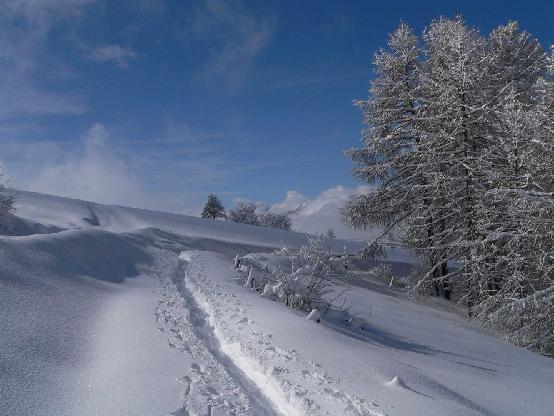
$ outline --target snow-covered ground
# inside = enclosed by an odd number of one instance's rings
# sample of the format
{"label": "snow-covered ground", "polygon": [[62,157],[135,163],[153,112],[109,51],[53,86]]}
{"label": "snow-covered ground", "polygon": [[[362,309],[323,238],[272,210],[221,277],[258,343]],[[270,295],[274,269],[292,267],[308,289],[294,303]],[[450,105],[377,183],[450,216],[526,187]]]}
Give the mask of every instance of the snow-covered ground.
{"label": "snow-covered ground", "polygon": [[[553,415],[554,403],[554,361],[518,348],[482,331],[455,314],[412,303],[378,283],[350,287],[351,314],[367,319],[368,329],[361,331],[328,322],[316,323],[241,286],[233,266],[233,255],[272,250],[283,243],[296,247],[306,242],[305,235],[191,217],[97,204],[21,191],[17,216],[12,222],[11,236],[0,237],[0,414],[13,415],[345,415]],[[361,243],[335,240],[330,242],[335,250],[355,251]],[[413,260],[399,249],[389,254],[398,266]]]}

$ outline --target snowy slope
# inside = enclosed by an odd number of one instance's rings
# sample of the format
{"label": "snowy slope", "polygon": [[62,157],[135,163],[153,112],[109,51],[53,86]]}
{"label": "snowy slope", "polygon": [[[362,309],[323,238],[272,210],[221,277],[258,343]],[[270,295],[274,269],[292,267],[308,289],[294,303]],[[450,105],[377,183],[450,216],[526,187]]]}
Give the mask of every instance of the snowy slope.
{"label": "snowy slope", "polygon": [[[454,315],[409,302],[378,285],[351,288],[352,313],[370,318],[371,330],[363,335],[327,324],[315,323],[238,285],[232,266],[232,255],[271,250],[283,243],[297,247],[307,240],[303,234],[88,202],[21,191],[16,219],[11,220],[11,236],[0,237],[0,414],[15,415],[242,415],[310,414],[395,415],[550,415],[554,406],[554,362],[515,347],[482,332]],[[362,243],[332,240],[333,249],[355,251]],[[400,250],[390,251],[390,259],[400,265],[413,260]]]}
{"label": "snowy slope", "polygon": [[455,315],[415,304],[397,296],[383,287],[378,291],[351,287],[350,300],[352,307],[350,312],[359,317],[371,315],[367,331],[357,331],[328,323],[318,324],[288,310],[278,303],[262,298],[255,292],[246,291],[237,281],[237,274],[230,267],[233,259],[219,254],[203,252],[183,252],[182,257],[187,266],[182,292],[190,291],[207,316],[222,347],[259,385],[260,390],[268,391],[276,405],[284,414],[415,415],[551,415],[554,408],[554,364],[551,360],[512,346],[482,332]]}
{"label": "snowy slope", "polygon": [[[28,227],[44,227],[46,232],[77,228],[82,229],[99,228],[118,233],[127,232],[144,228],[156,228],[164,231],[189,237],[205,238],[241,244],[246,244],[271,248],[277,247],[283,242],[290,245],[300,245],[305,243],[306,239],[304,234],[258,227],[223,221],[211,221],[196,217],[95,203],[19,190],[18,197],[17,217],[25,222]],[[345,245],[350,252],[363,247],[363,243],[337,239],[332,242],[333,248],[342,251]],[[23,234],[31,228],[26,230],[15,230],[14,234]]]}

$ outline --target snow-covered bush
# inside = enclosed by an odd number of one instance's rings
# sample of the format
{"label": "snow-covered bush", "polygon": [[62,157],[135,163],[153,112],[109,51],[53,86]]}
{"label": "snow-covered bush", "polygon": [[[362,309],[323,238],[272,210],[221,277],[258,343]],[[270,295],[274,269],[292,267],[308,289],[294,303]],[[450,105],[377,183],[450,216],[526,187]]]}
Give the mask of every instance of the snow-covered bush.
{"label": "snow-covered bush", "polygon": [[369,277],[372,279],[388,285],[392,287],[398,285],[398,281],[397,277],[393,274],[392,270],[392,266],[388,263],[381,263],[376,266],[372,268],[368,271]]}
{"label": "snow-covered bush", "polygon": [[325,303],[323,297],[329,285],[332,272],[332,268],[333,256],[324,248],[322,239],[311,239],[309,244],[304,246],[299,250],[291,250],[287,248],[282,248],[279,254],[287,258],[291,261],[291,271],[280,275],[278,281],[275,292],[279,299],[288,306],[295,309],[306,311],[310,311],[315,307],[319,306]]}
{"label": "snow-covered bush", "polygon": [[234,222],[239,223],[261,226],[290,231],[292,228],[292,221],[289,216],[289,213],[277,213],[270,211],[267,206],[257,205],[255,203],[246,201],[239,201],[235,207],[229,211],[228,219]]}
{"label": "snow-covered bush", "polygon": [[253,202],[247,202],[239,201],[235,207],[229,211],[228,220],[238,223],[254,225],[260,225],[260,222],[257,213],[256,214],[257,207]]}
{"label": "snow-covered bush", "polygon": [[292,221],[288,215],[284,214],[275,213],[270,211],[264,211],[259,214],[258,218],[261,226],[289,231],[292,229]]}
{"label": "snow-covered bush", "polygon": [[270,255],[266,255],[262,258],[250,255],[241,259],[241,265],[243,273],[246,277],[245,286],[253,288],[261,292],[264,297],[278,299],[290,308],[309,312],[316,308],[325,309],[329,308],[329,301],[325,297],[334,279],[344,273],[343,259],[331,253],[325,243],[325,239],[319,236],[310,238],[307,244],[297,250],[285,247]]}

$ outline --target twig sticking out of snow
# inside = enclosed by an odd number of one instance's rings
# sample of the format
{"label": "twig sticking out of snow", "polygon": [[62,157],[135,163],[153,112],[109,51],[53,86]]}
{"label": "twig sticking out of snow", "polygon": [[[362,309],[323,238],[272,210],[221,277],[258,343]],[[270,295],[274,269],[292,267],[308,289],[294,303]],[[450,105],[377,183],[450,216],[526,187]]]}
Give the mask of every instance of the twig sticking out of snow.
{"label": "twig sticking out of snow", "polygon": [[315,322],[319,323],[321,320],[321,316],[320,311],[316,308],[314,308],[310,313],[307,318]]}
{"label": "twig sticking out of snow", "polygon": [[394,387],[398,387],[407,388],[406,384],[404,382],[399,376],[395,376],[391,381],[385,383],[384,382],[385,386]]}

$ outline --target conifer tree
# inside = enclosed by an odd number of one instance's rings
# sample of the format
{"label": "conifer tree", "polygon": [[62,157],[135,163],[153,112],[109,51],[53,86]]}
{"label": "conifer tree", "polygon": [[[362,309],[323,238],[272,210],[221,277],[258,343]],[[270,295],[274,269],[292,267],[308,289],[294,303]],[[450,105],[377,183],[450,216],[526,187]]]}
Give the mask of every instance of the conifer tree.
{"label": "conifer tree", "polygon": [[[478,323],[502,329],[513,343],[554,356],[554,161],[554,55],[546,56],[539,42],[513,22],[498,27],[486,38],[457,18],[438,18],[424,31],[421,50],[416,37],[404,23],[390,36],[388,49],[378,51],[375,60],[376,78],[372,81],[368,99],[357,103],[362,110],[364,124],[362,148],[346,152],[354,162],[354,176],[374,186],[368,194],[352,197],[343,211],[345,222],[354,228],[382,227],[381,238],[400,243],[422,257],[425,271],[415,279],[412,293],[434,290],[448,298],[454,288],[456,301],[468,306],[468,312]],[[378,252],[378,244],[369,244],[365,254]],[[456,267],[448,267],[452,259]]]}
{"label": "conifer tree", "polygon": [[343,211],[343,217],[346,223],[356,229],[371,228],[377,226],[383,229],[383,236],[387,236],[393,229],[398,229],[415,210],[423,198],[419,195],[421,188],[421,173],[417,162],[418,154],[416,150],[419,142],[417,120],[420,55],[417,38],[408,26],[403,23],[389,36],[388,49],[380,49],[375,55],[374,64],[377,77],[371,82],[368,100],[355,102],[361,109],[365,127],[362,133],[363,148],[349,150],[347,154],[354,163],[353,175],[364,182],[374,186],[369,194],[354,196],[347,203]]}
{"label": "conifer tree", "polygon": [[209,218],[213,219],[222,218],[226,218],[224,206],[218,197],[214,194],[210,194],[204,207],[201,216],[203,218]]}

